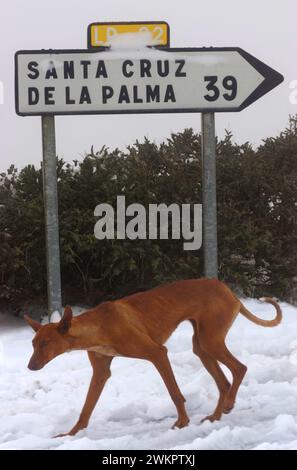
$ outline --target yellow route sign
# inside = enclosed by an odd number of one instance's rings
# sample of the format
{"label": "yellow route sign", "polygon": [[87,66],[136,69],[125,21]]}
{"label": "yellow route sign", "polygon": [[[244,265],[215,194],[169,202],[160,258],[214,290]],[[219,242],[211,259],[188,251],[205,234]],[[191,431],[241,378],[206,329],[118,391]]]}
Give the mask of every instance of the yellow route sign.
{"label": "yellow route sign", "polygon": [[118,36],[122,34],[133,33],[150,33],[148,36],[148,46],[170,46],[170,38],[169,25],[163,21],[158,22],[152,21],[154,22],[112,22],[108,23],[104,22],[99,22],[93,23],[88,26],[88,48],[93,48],[105,46],[110,46],[112,41]]}

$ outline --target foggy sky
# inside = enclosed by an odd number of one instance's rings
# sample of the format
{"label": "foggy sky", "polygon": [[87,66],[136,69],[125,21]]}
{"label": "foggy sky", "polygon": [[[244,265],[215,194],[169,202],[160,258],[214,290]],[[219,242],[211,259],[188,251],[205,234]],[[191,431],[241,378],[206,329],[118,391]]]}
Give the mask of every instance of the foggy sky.
{"label": "foggy sky", "polygon": [[[289,83],[297,78],[297,34],[295,24],[297,13],[296,0],[251,0],[247,2],[236,0],[214,0],[210,1],[190,0],[150,0],[146,1],[124,0],[52,0],[48,2],[33,0],[3,0],[1,4],[0,53],[0,79],[4,86],[4,104],[0,104],[0,172],[14,162],[19,169],[29,163],[39,164],[42,158],[41,149],[41,117],[19,117],[14,112],[14,53],[21,49],[66,49],[87,47],[87,25],[96,21],[166,21],[170,24],[171,47],[200,47],[204,46],[231,47],[241,47],[285,76],[285,82],[240,113],[217,113],[216,118],[216,131],[220,138],[226,129],[231,130],[239,143],[249,140],[257,146],[263,138],[276,135],[286,127],[289,114],[297,113],[297,106],[289,103]],[[92,147],[99,149],[104,145],[122,148],[145,136],[159,142],[169,137],[171,132],[178,132],[189,126],[200,131],[200,114],[153,114],[149,115],[62,116],[56,117],[57,154],[68,161],[80,157]]]}

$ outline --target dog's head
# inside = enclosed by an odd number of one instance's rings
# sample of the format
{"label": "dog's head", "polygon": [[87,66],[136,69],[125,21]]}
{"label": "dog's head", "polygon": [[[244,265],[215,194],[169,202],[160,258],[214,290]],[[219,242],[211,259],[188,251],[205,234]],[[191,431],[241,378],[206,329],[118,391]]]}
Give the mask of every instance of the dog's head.
{"label": "dog's head", "polygon": [[69,341],[67,337],[67,334],[71,326],[72,316],[72,311],[70,307],[66,307],[62,319],[57,323],[52,323],[43,325],[26,315],[24,317],[25,321],[29,324],[36,333],[32,342],[34,350],[27,367],[31,370],[38,370],[44,367],[46,364],[57,356],[65,352],[69,349]]}

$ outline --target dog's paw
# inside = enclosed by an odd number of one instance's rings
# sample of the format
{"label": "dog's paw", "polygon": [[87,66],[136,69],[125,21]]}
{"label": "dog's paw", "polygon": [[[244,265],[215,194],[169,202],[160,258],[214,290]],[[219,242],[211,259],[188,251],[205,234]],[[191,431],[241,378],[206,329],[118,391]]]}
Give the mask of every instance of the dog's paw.
{"label": "dog's paw", "polygon": [[225,405],[223,409],[223,413],[225,414],[229,414],[232,410],[234,407],[234,403],[230,404],[232,403]]}
{"label": "dog's paw", "polygon": [[56,435],[51,438],[59,438],[71,435],[68,433],[62,433],[57,435]]}
{"label": "dog's paw", "polygon": [[58,438],[70,436],[74,436],[75,435],[77,431],[75,432],[72,430],[67,433],[63,433],[53,436],[53,438]]}
{"label": "dog's paw", "polygon": [[201,423],[206,422],[204,421],[208,421],[212,422],[220,420],[221,416],[220,414],[215,413],[211,415],[209,415],[203,418],[200,422]]}
{"label": "dog's paw", "polygon": [[182,428],[187,426],[189,422],[189,418],[187,417],[183,417],[185,418],[180,418],[176,421],[172,427],[172,429],[178,428]]}

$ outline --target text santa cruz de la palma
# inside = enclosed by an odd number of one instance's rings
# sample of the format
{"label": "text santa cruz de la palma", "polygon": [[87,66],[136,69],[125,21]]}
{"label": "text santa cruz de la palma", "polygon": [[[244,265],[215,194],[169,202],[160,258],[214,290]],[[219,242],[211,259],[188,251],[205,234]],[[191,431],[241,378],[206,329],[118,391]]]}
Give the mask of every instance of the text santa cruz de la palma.
{"label": "text santa cruz de la palma", "polygon": [[[75,62],[71,60],[65,60],[57,66],[54,61],[49,61],[47,68],[41,67],[37,61],[29,61],[27,77],[33,82],[39,79],[48,80],[50,86],[45,86],[41,89],[35,86],[28,87],[28,105],[35,105],[43,100],[45,105],[55,105],[55,98],[56,87],[52,86],[56,80],[70,80],[74,80],[78,74],[80,80],[98,80],[98,94],[94,96],[94,86],[91,90],[88,85],[81,85],[78,92],[72,90],[71,86],[65,85],[64,89],[65,105],[102,103],[107,104],[111,99],[116,100],[118,104],[162,102],[167,103],[177,102],[173,85],[169,83],[163,83],[162,79],[158,84],[147,84],[139,90],[139,86],[135,84],[128,85],[120,83],[120,76],[118,80],[119,85],[103,84],[105,79],[109,79],[108,63],[103,60],[82,60]],[[158,78],[171,77],[182,78],[186,77],[185,64],[185,59],[151,61],[147,59],[142,59],[135,61],[128,59],[122,61],[120,72],[125,79],[137,79],[139,84],[139,78]]]}

